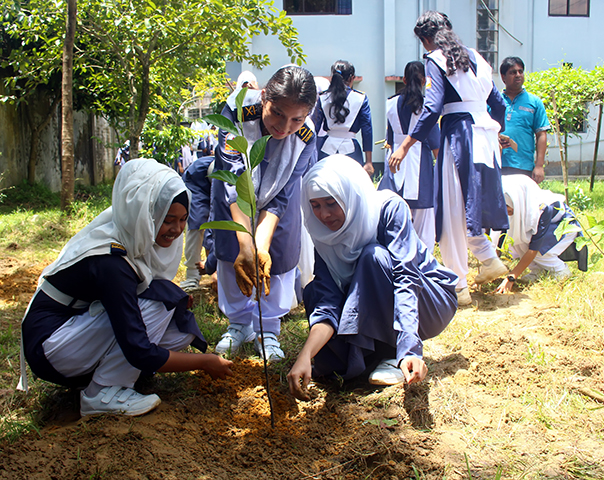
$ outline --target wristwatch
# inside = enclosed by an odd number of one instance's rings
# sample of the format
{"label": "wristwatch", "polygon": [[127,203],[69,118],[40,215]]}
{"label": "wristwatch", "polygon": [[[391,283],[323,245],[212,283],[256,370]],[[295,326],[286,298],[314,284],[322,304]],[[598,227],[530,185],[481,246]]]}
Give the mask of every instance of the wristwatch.
{"label": "wristwatch", "polygon": [[512,283],[514,283],[516,281],[516,277],[513,275],[511,274],[507,276],[507,280]]}

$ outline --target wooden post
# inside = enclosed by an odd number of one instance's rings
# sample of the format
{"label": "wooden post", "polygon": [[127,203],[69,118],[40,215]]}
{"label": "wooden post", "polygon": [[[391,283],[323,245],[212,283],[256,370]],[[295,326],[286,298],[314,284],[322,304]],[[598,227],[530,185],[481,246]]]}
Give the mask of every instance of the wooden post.
{"label": "wooden post", "polygon": [[557,108],[555,96],[555,92],[553,89],[550,93],[552,100],[552,104],[554,112],[554,127],[558,142],[560,154],[562,171],[563,173],[563,180],[566,200],[567,204],[569,202],[568,187],[568,175],[567,160],[565,156],[560,130],[560,124],[559,124]]}
{"label": "wooden post", "polygon": [[594,187],[596,173],[597,171],[597,158],[598,154],[601,131],[604,101],[599,106],[599,110],[597,128],[595,141],[594,152],[590,182],[590,192],[592,192]]}

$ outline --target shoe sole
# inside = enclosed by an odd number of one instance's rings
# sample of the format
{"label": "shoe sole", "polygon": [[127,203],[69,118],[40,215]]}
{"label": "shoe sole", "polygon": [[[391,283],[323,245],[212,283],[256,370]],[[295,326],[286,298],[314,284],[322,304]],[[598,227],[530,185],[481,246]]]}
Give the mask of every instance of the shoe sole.
{"label": "shoe sole", "polygon": [[397,385],[403,383],[404,383],[404,378],[398,381],[396,380],[389,381],[391,380],[374,379],[370,378],[369,383],[373,385],[384,386],[390,386]]}
{"label": "shoe sole", "polygon": [[86,416],[102,414],[122,415],[129,416],[138,416],[143,415],[153,410],[158,407],[161,403],[161,399],[154,404],[154,405],[149,408],[131,411],[123,410],[115,410],[111,411],[103,410],[94,410],[85,412],[80,409],[80,413],[82,417]]}

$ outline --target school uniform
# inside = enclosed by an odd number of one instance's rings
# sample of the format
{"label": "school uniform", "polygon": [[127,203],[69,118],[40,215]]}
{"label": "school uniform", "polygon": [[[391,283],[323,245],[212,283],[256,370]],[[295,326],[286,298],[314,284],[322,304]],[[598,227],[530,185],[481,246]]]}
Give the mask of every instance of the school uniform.
{"label": "school uniform", "polygon": [[[262,298],[263,322],[265,331],[278,334],[280,330],[280,317],[289,311],[293,301],[295,273],[300,254],[301,223],[300,206],[300,178],[307,169],[314,153],[316,140],[312,123],[308,118],[299,131],[283,139],[270,139],[267,144],[264,158],[252,175],[256,190],[257,212],[265,210],[279,217],[279,222],[271,243],[269,253],[272,259],[270,296]],[[259,331],[257,303],[241,293],[236,283],[233,264],[239,252],[239,245],[235,232],[215,229],[215,251],[218,262],[219,307],[232,323],[245,324],[253,323],[255,332]],[[244,102],[243,132],[250,145],[262,136],[262,119],[261,90],[248,90]],[[223,182],[214,182],[212,189],[213,220],[232,220],[230,205],[236,202],[237,194],[235,187]],[[241,155],[226,145],[226,141],[231,135],[220,129],[215,158],[215,170],[227,170],[239,175],[245,170]],[[230,98],[221,114],[238,124],[234,98]]]}
{"label": "school uniform", "polygon": [[[363,151],[373,151],[373,139],[370,107],[367,96],[362,92],[346,87],[348,94],[345,106],[350,110],[344,123],[336,123],[336,119],[330,115],[332,100],[330,92],[320,94],[312,119],[317,130],[323,129],[327,135],[318,138],[317,142],[318,158],[320,160],[330,155],[337,154],[343,154],[355,159],[359,164],[364,165]],[[361,130],[363,149],[362,150],[355,136]]]}
{"label": "school uniform", "polygon": [[450,76],[446,76],[446,60],[440,49],[427,53],[426,76],[427,80],[424,107],[419,119],[411,134],[414,139],[424,141],[441,116],[441,143],[435,171],[436,207],[436,238],[439,243],[444,263],[460,277],[459,289],[467,286],[467,247],[481,263],[497,257],[494,248],[483,233],[483,229],[507,230],[508,221],[501,185],[501,164],[498,137],[498,132],[504,126],[505,104],[492,80],[491,68],[475,50],[467,49],[470,61],[470,68],[467,73],[459,70]]}
{"label": "school uniform", "polygon": [[[339,159],[335,156],[318,163],[304,180],[305,190],[303,204],[306,224],[316,248],[315,263],[315,279],[304,289],[304,301],[311,328],[317,323],[327,322],[335,329],[334,335],[314,358],[313,376],[338,376],[347,379],[360,375],[370,367],[369,361],[396,357],[398,364],[406,356],[423,357],[423,340],[436,336],[449,324],[457,308],[455,286],[458,280],[453,272],[439,265],[415,232],[407,204],[398,196],[388,191],[376,192],[368,179],[362,179],[361,172],[353,172],[346,159]],[[345,224],[337,232],[329,231],[314,215],[308,199],[312,199],[312,190],[317,191],[317,187],[336,199],[346,214]],[[331,161],[338,165],[322,166],[323,162]],[[325,168],[324,174],[318,168]]]}
{"label": "school uniform", "polygon": [[434,164],[432,150],[439,148],[440,140],[440,129],[435,123],[425,142],[418,142],[412,146],[397,172],[393,173],[389,169],[388,160],[391,153],[397,150],[419,119],[419,115],[411,110],[405,102],[405,95],[396,95],[387,100],[387,142],[391,147],[386,164],[383,177],[377,189],[389,189],[399,194],[408,204],[411,209],[414,226],[420,238],[432,252],[434,247],[435,235],[434,196]]}

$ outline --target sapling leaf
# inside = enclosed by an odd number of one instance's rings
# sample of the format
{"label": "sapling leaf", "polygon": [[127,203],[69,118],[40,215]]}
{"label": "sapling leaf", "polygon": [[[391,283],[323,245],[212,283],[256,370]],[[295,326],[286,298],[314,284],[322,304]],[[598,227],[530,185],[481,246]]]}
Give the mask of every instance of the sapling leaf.
{"label": "sapling leaf", "polygon": [[266,145],[268,141],[271,137],[269,134],[268,136],[264,136],[256,141],[253,145],[251,149],[250,156],[250,162],[252,170],[261,163],[265,155]]}
{"label": "sapling leaf", "polygon": [[237,129],[231,120],[219,114],[212,114],[201,118],[206,122],[230,133],[236,136],[240,134]]}
{"label": "sapling leaf", "polygon": [[588,224],[589,229],[590,228],[594,226],[598,223],[595,218],[594,216],[586,214],[585,216],[587,220]]}
{"label": "sapling leaf", "polygon": [[604,234],[604,223],[602,222],[599,223],[588,229],[589,233],[592,235],[600,235]]}
{"label": "sapling leaf", "polygon": [[247,86],[240,91],[236,97],[235,101],[236,105],[238,122],[241,124],[243,123],[243,103],[248,90]]}
{"label": "sapling leaf", "polygon": [[234,173],[230,171],[226,170],[218,170],[207,176],[210,178],[220,180],[230,184],[231,185],[235,185],[239,177]]}
{"label": "sapling leaf", "polygon": [[251,204],[242,198],[243,197],[238,196],[236,202],[239,207],[244,214],[249,217],[252,217],[252,208]]}
{"label": "sapling leaf", "polygon": [[558,241],[564,235],[568,233],[573,233],[582,231],[581,227],[577,225],[571,223],[574,219],[564,218],[560,223],[556,229],[554,233]]}
{"label": "sapling leaf", "polygon": [[242,225],[236,222],[232,221],[212,221],[204,223],[200,226],[200,230],[211,229],[221,230],[236,231],[244,232],[250,234],[250,232]]}
{"label": "sapling leaf", "polygon": [[587,238],[582,236],[575,238],[575,246],[578,252],[579,251],[584,247],[584,246],[589,244],[590,242],[591,241]]}
{"label": "sapling leaf", "polygon": [[238,196],[243,200],[250,204],[251,210],[254,215],[250,215],[250,217],[255,216],[256,204],[255,192],[251,174],[249,170],[245,170],[239,177],[236,184],[236,189]]}
{"label": "sapling leaf", "polygon": [[246,155],[247,154],[248,142],[246,138],[242,136],[235,136],[237,137],[227,140],[227,145],[244,155]]}

